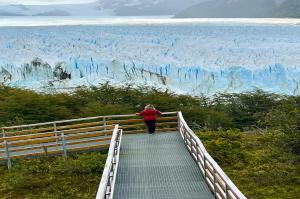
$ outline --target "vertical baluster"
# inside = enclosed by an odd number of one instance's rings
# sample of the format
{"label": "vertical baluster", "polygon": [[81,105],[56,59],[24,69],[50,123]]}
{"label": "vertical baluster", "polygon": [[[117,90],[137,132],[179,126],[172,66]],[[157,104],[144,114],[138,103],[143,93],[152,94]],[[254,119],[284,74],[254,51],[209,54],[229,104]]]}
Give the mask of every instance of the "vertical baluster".
{"label": "vertical baluster", "polygon": [[[103,121],[104,131],[108,130],[106,128],[106,123],[107,125],[106,121],[106,117],[103,117]],[[105,136],[107,136],[107,133],[105,131]]]}
{"label": "vertical baluster", "polygon": [[200,155],[199,147],[198,142],[194,141],[196,142],[196,152],[197,158],[196,156],[197,163],[201,164],[200,161],[199,157]]}
{"label": "vertical baluster", "polygon": [[56,139],[56,143],[58,146],[58,138],[57,129],[57,125],[55,121],[53,124],[53,128],[55,135]]}
{"label": "vertical baluster", "polygon": [[204,153],[204,159],[203,157],[204,165],[204,172],[205,180],[207,176],[206,172],[207,166],[206,161],[206,157]]}
{"label": "vertical baluster", "polygon": [[8,140],[4,140],[5,149],[6,153],[7,165],[8,169],[11,169],[12,164],[11,163],[10,153],[9,149],[9,145],[7,141]]}
{"label": "vertical baluster", "polygon": [[6,136],[5,130],[6,129],[2,128],[2,133],[4,139]]}
{"label": "vertical baluster", "polygon": [[65,145],[67,145],[66,142],[65,136],[64,133],[61,133],[61,137],[63,149],[63,156],[66,157],[67,157],[67,146]]}
{"label": "vertical baluster", "polygon": [[226,191],[225,189],[226,195],[226,199],[227,199],[231,198],[229,196],[229,188],[227,183],[225,181],[225,187]]}

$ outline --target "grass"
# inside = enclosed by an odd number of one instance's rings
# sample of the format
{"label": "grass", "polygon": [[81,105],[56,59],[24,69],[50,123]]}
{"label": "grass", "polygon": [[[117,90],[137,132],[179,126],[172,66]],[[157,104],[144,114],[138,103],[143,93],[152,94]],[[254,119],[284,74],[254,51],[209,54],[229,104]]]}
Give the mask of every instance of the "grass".
{"label": "grass", "polygon": [[62,157],[44,157],[36,159],[19,160],[13,162],[13,168],[9,171],[4,164],[0,166],[0,199],[34,199],[38,198],[47,199],[76,199],[74,198],[86,199],[95,198],[107,156],[107,151],[102,151],[100,152],[95,152],[80,154],[74,154],[65,159]]}
{"label": "grass", "polygon": [[216,131],[198,132],[197,135],[198,135],[209,152],[229,177],[246,196],[248,199],[298,199],[300,195],[300,157],[288,151],[282,149],[278,146],[277,141],[281,137],[278,137],[271,132],[263,134],[244,133],[237,130],[230,130],[226,131]]}

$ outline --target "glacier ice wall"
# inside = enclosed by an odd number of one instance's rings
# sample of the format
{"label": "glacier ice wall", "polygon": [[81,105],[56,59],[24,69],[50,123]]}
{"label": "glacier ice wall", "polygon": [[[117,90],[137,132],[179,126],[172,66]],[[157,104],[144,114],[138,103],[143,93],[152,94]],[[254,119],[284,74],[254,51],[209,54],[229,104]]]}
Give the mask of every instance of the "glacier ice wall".
{"label": "glacier ice wall", "polygon": [[299,95],[300,69],[300,26],[293,25],[208,24],[170,25],[73,26],[51,27],[0,27],[0,83],[11,86],[38,90],[59,89],[66,89],[84,85],[96,85],[106,82],[110,82],[115,85],[122,85],[126,83],[136,85],[147,85],[170,89],[179,93],[187,93],[193,95],[210,95],[220,92],[243,92],[261,88],[266,91],[292,95]]}

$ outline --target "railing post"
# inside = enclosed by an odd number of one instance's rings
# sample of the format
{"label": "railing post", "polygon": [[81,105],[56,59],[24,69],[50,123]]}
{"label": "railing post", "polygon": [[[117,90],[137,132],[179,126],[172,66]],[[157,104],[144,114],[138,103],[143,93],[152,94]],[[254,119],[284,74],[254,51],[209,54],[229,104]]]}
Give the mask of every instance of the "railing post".
{"label": "railing post", "polygon": [[56,139],[56,143],[58,146],[58,138],[57,129],[57,125],[55,121],[53,124],[53,127]]}
{"label": "railing post", "polygon": [[5,130],[3,127],[2,129],[3,139],[6,135]]}
{"label": "railing post", "polygon": [[64,133],[61,133],[61,137],[63,149],[63,156],[66,157],[67,157],[67,150],[66,141]]}
{"label": "railing post", "polygon": [[7,165],[8,169],[11,169],[12,166],[11,161],[9,149],[9,145],[7,141],[8,140],[4,140],[5,149],[7,161]]}
{"label": "railing post", "polygon": [[[103,121],[104,131],[108,130],[106,128],[106,117],[103,117]],[[105,131],[105,136],[107,136],[107,133]]]}

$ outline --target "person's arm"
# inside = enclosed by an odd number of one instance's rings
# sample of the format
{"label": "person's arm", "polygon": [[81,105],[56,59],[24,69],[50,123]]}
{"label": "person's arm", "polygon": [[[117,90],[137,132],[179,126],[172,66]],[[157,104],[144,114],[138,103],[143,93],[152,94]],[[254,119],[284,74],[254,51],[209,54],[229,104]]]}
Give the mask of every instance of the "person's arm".
{"label": "person's arm", "polygon": [[142,112],[138,113],[135,114],[138,116],[143,116],[144,112],[143,110]]}
{"label": "person's arm", "polygon": [[160,115],[162,115],[162,113],[158,110],[156,110],[156,113]]}

